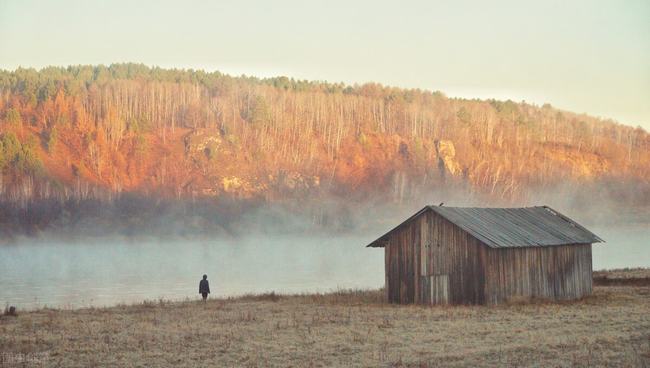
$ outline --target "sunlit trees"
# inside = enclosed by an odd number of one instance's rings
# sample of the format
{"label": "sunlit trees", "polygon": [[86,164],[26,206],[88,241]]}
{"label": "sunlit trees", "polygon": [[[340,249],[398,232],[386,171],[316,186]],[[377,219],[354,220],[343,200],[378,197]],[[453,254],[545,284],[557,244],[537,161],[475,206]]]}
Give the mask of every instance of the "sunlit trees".
{"label": "sunlit trees", "polygon": [[[538,106],[510,101],[451,99],[438,92],[392,88],[374,83],[353,86],[282,78],[232,77],[215,72],[151,68],[138,64],[116,64],[109,66],[79,66],[0,71],[0,131],[13,148],[15,141],[31,147],[21,160],[43,159],[52,164],[48,176],[69,186],[75,179],[109,190],[154,190],[180,197],[198,194],[223,195],[222,178],[237,176],[251,183],[250,188],[264,194],[279,187],[278,172],[290,172],[318,183],[312,190],[341,189],[340,193],[380,190],[393,191],[401,201],[408,192],[417,193],[441,184],[435,142],[448,141],[455,146],[454,172],[446,174],[476,190],[505,198],[524,196],[533,187],[571,180],[592,180],[599,177],[616,176],[647,181],[650,176],[650,139],[647,132],[613,122],[554,109],[551,105]],[[199,156],[185,150],[185,138],[192,134],[219,142]],[[3,150],[5,166],[10,162]]]}
{"label": "sunlit trees", "polygon": [[0,171],[5,174],[11,173],[16,174],[30,175],[39,174],[42,168],[42,164],[36,153],[35,142],[31,139],[26,142],[21,143],[13,133],[7,133],[0,136]]}

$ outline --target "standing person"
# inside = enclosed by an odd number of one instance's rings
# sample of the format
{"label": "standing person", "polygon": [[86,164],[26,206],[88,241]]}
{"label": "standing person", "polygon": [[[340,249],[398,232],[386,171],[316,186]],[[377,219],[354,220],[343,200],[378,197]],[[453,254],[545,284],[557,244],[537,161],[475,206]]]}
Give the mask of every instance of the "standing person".
{"label": "standing person", "polygon": [[207,275],[203,275],[203,279],[200,281],[199,286],[199,292],[202,296],[204,303],[207,299],[208,295],[210,292],[209,283],[207,279]]}

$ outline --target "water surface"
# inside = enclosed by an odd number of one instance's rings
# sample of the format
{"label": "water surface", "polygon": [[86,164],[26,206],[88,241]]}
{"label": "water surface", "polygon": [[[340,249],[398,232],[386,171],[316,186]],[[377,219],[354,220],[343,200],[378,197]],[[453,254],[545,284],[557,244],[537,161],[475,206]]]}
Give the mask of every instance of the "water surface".
{"label": "water surface", "polygon": [[[343,288],[378,288],[384,285],[383,250],[363,247],[373,238],[349,236],[315,237],[302,236],[270,237],[251,237],[239,239],[191,240],[167,241],[156,240],[138,241],[111,239],[68,242],[23,241],[18,244],[0,246],[0,303],[15,305],[22,309],[48,306],[70,308],[111,305],[160,299],[177,300],[198,298],[198,283],[203,273],[208,274],[213,296],[228,296],[275,291],[280,293],[325,292]],[[650,229],[643,227],[623,228],[592,228],[594,232],[608,242],[593,246],[593,266],[595,270],[630,267],[650,267]]]}
{"label": "water surface", "polygon": [[303,237],[257,238],[233,240],[137,241],[113,240],[98,240],[83,242],[24,242],[20,244],[0,246],[0,303],[16,305],[22,308],[33,308],[45,306],[68,307],[101,306],[155,300],[161,298],[173,300],[198,298],[198,283],[204,272],[209,278],[212,296],[227,296],[274,291],[280,293],[323,292],[344,288],[375,288],[383,286],[383,251],[364,247],[368,240],[350,237],[325,238]]}

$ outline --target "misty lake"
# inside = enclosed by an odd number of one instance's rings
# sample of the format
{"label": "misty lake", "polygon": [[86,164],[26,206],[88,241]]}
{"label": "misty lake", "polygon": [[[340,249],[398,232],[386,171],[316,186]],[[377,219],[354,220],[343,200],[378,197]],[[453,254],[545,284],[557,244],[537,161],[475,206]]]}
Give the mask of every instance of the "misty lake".
{"label": "misty lake", "polygon": [[[0,304],[9,304],[28,309],[46,306],[70,308],[113,305],[120,303],[132,303],[162,298],[168,300],[198,299],[198,283],[203,273],[208,275],[213,296],[231,296],[274,291],[280,293],[325,292],[343,288],[378,288],[384,285],[383,250],[364,247],[373,237],[332,236],[328,238],[301,236],[297,237],[249,237],[240,239],[190,240],[167,241],[153,240],[143,241],[95,239],[86,241],[67,242],[23,241],[18,244],[0,246]],[[593,228],[607,243],[595,245],[593,249],[593,269],[632,267],[650,267],[650,230],[643,227],[624,229]]]}
{"label": "misty lake", "polygon": [[145,241],[115,240],[93,240],[70,243],[37,241],[0,246],[0,302],[3,308],[7,303],[23,308],[34,308],[44,306],[69,307],[100,306],[160,299],[178,300],[199,298],[198,284],[202,274],[208,274],[212,296],[228,296],[275,291],[280,293],[325,292],[342,288],[377,288],[383,286],[383,250],[363,247],[373,239],[344,237],[321,238],[315,237],[251,237],[242,239],[212,240]]}

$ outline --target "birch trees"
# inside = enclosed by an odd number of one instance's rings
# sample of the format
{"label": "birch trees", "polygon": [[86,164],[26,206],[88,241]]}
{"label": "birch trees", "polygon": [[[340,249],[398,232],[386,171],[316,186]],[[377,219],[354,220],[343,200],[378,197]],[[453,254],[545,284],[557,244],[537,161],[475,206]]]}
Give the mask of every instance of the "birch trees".
{"label": "birch trees", "polygon": [[[81,66],[35,70],[0,71],[0,134],[13,134],[20,143],[34,136],[42,149],[36,144],[30,157],[47,156],[50,162],[63,162],[76,168],[75,177],[112,188],[134,189],[155,186],[172,191],[176,197],[198,190],[191,185],[213,185],[219,177],[245,175],[260,182],[284,169],[307,177],[329,178],[336,184],[373,182],[375,186],[394,192],[401,202],[406,184],[439,185],[429,174],[437,171],[436,141],[453,142],[456,152],[457,176],[479,190],[513,196],[537,184],[562,180],[580,165],[588,165],[595,175],[621,175],[647,179],[650,175],[650,139],[646,131],[591,117],[557,110],[548,105],[540,107],[522,102],[451,99],[438,92],[392,88],[373,83],[349,86],[333,83],[302,81],[283,77],[263,79],[227,76],[219,73],[151,68],[136,64],[117,64],[109,66]],[[177,148],[185,135],[195,131],[218,135],[225,143],[205,161],[195,160]],[[51,173],[66,184],[70,174]],[[557,152],[575,155],[575,160],[564,160]],[[185,169],[172,170],[174,164]]]}

